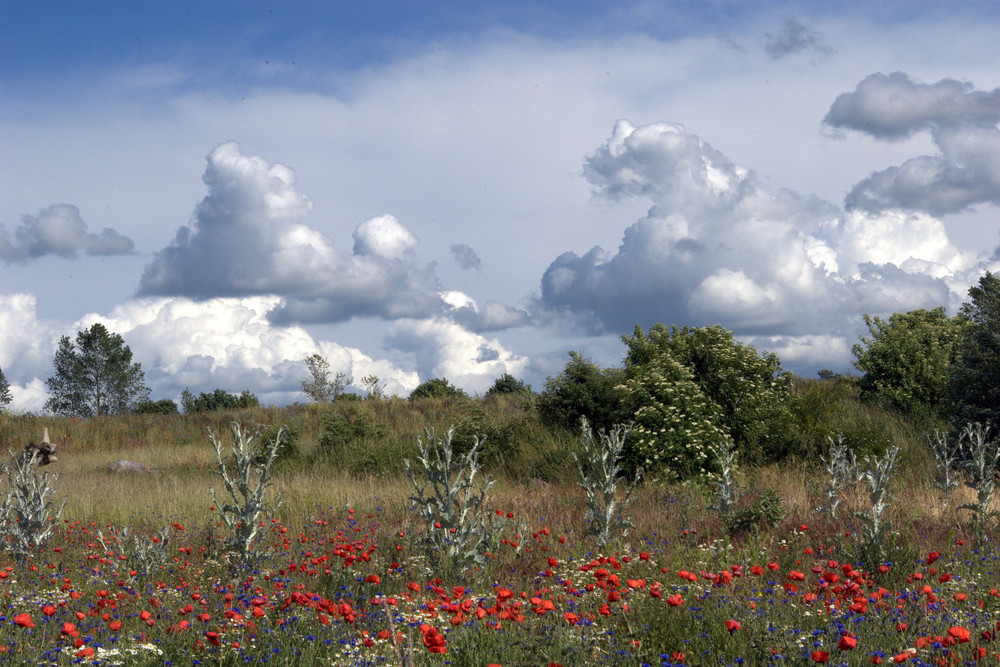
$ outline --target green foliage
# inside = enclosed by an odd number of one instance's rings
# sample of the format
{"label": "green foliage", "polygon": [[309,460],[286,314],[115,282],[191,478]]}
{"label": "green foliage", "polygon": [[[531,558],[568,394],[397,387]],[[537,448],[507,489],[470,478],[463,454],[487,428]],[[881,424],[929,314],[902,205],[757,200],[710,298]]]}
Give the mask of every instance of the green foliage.
{"label": "green foliage", "polygon": [[281,467],[297,460],[300,455],[300,430],[293,426],[279,425],[271,425],[262,430],[256,445],[255,463],[261,465],[266,462],[270,449],[277,440],[278,444],[274,465]]}
{"label": "green foliage", "polygon": [[618,387],[624,380],[624,372],[620,369],[602,369],[577,352],[569,351],[570,360],[562,372],[556,377],[547,379],[544,390],[538,398],[537,407],[542,421],[550,426],[562,428],[571,432],[576,430],[581,418],[585,418],[594,428],[607,429],[630,420],[630,414],[624,410],[622,393]]}
{"label": "green foliage", "polygon": [[399,439],[392,437],[386,422],[378,418],[369,401],[358,401],[347,403],[338,403],[336,407],[321,418],[322,428],[319,440],[319,458],[327,463],[356,475],[393,473],[402,470],[402,460],[413,448],[401,447]]}
{"label": "green foliage", "polygon": [[331,453],[348,444],[358,440],[376,440],[385,436],[385,428],[376,421],[374,412],[362,404],[339,408],[326,414],[322,418],[323,430],[320,440],[320,447],[324,452]]}
{"label": "green foliage", "polygon": [[302,380],[301,385],[302,392],[318,403],[327,403],[335,401],[354,380],[344,372],[333,373],[326,358],[318,354],[313,354],[306,358],[305,362],[310,376]]}
{"label": "green foliage", "polygon": [[775,489],[768,489],[760,494],[749,494],[744,497],[739,507],[732,512],[723,516],[723,523],[730,534],[735,536],[750,533],[756,534],[768,530],[776,528],[784,519],[785,513],[779,494]]}
{"label": "green foliage", "polygon": [[217,387],[212,393],[201,393],[195,397],[186,387],[182,394],[182,406],[186,414],[202,413],[223,410],[245,409],[259,406],[259,399],[247,389],[238,395],[229,393]]}
{"label": "green foliage", "polygon": [[433,378],[422,383],[411,392],[409,399],[414,400],[424,398],[431,398],[454,397],[464,396],[465,392],[451,384],[444,378]]}
{"label": "green foliage", "polygon": [[84,418],[133,412],[137,404],[147,399],[150,389],[144,384],[144,374],[139,363],[132,363],[132,352],[119,334],[109,332],[104,325],[97,323],[78,333],[74,344],[67,336],[62,336],[53,360],[55,374],[46,381],[50,396],[45,408],[59,415]]}
{"label": "green foliage", "polygon": [[706,397],[694,379],[690,370],[669,355],[660,355],[633,370],[633,374],[621,388],[626,400],[634,409],[632,420],[632,435],[628,444],[627,462],[630,469],[642,468],[655,477],[664,475],[681,479],[703,475],[715,469],[713,453],[729,440],[729,436],[720,425],[722,417],[720,408]]}
{"label": "green foliage", "polygon": [[509,374],[505,373],[496,379],[493,385],[486,392],[487,396],[508,394],[523,395],[532,395],[532,390],[531,386],[516,378]]}
{"label": "green foliage", "polygon": [[970,301],[963,304],[960,314],[968,319],[968,325],[963,328],[955,360],[950,369],[947,388],[950,415],[954,424],[980,423],[994,432],[1000,432],[1000,277],[988,271],[980,280],[979,285],[971,287],[969,291]]}
{"label": "green foliage", "polygon": [[[699,404],[697,422],[708,442],[717,441],[716,435],[705,431],[708,423],[731,438],[744,461],[751,462],[777,461],[788,455],[794,436],[789,408],[790,380],[782,371],[778,357],[772,353],[758,353],[754,347],[737,342],[732,333],[719,326],[695,328],[654,324],[647,335],[638,325],[632,336],[621,337],[628,349],[625,361],[629,378],[645,376],[644,384],[654,387],[650,373],[662,372],[681,385],[678,390],[689,405]],[[633,409],[648,404],[639,391],[632,391]],[[663,397],[666,387],[656,387],[656,394]],[[685,368],[687,375],[679,374],[677,367]],[[692,383],[698,388],[701,398],[695,392]]]}
{"label": "green foliage", "polygon": [[12,399],[9,382],[7,380],[3,372],[2,368],[0,368],[0,413],[6,410],[7,406],[11,403]]}
{"label": "green foliage", "polygon": [[954,359],[965,321],[962,317],[948,318],[943,306],[929,311],[924,309],[891,315],[888,321],[865,314],[864,319],[870,333],[870,338],[860,337],[861,343],[853,345],[854,366],[864,373],[859,385],[863,396],[918,417],[938,415],[943,405],[949,370]]}
{"label": "green foliage", "polygon": [[153,401],[148,399],[138,403],[135,408],[134,413],[139,414],[166,415],[178,413],[178,405],[172,400],[168,399],[164,399],[157,401]]}

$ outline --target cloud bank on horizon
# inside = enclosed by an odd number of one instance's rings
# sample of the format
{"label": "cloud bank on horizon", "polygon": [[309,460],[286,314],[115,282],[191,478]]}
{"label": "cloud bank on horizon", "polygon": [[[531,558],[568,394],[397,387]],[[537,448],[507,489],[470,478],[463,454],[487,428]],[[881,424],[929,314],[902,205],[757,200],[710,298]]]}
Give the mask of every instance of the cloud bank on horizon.
{"label": "cloud bank on horizon", "polygon": [[[1000,203],[1000,92],[945,76],[929,83],[903,71],[867,72],[827,95],[826,110],[816,109],[816,137],[839,146],[884,147],[899,163],[872,162],[844,185],[842,203],[784,184],[728,155],[747,155],[747,144],[726,145],[688,129],[696,120],[671,115],[653,120],[603,118],[604,139],[592,129],[575,154],[578,174],[560,175],[558,197],[574,191],[600,224],[551,219],[527,193],[485,200],[523,211],[487,228],[445,212],[459,205],[467,217],[469,190],[457,177],[429,194],[430,204],[396,195],[392,180],[382,186],[387,204],[346,229],[338,212],[315,203],[324,196],[313,161],[308,169],[244,151],[245,141],[217,143],[204,160],[203,190],[187,223],[151,233],[116,217],[101,233],[91,233],[76,204],[51,204],[0,231],[0,270],[30,272],[57,262],[96,263],[117,255],[138,270],[117,278],[127,292],[115,306],[64,319],[54,315],[32,290],[0,288],[0,365],[12,385],[15,410],[40,410],[58,338],[100,321],[125,337],[156,396],[177,398],[182,390],[249,389],[268,402],[305,400],[299,391],[306,356],[317,352],[356,380],[375,373],[391,393],[405,395],[423,380],[441,376],[472,392],[482,392],[503,372],[539,383],[563,367],[566,349],[612,349],[617,335],[658,322],[694,325],[721,324],[796,369],[846,368],[865,313],[882,314],[943,305],[955,309],[982,271],[1000,268],[992,237],[978,248],[960,248],[949,233],[948,218]],[[758,40],[759,67],[806,68],[843,56],[828,34],[788,16]],[[463,128],[448,124],[443,105],[438,118],[423,108],[419,123],[441,147],[430,150],[459,171],[471,172],[448,154],[469,147]],[[536,288],[528,294],[503,289],[525,273]],[[375,142],[354,151],[360,164],[389,145]],[[432,66],[455,79],[457,66],[446,57]],[[507,165],[512,171],[531,164],[532,155],[520,155]],[[487,68],[468,56],[477,77]],[[337,96],[317,96],[322,110]],[[440,143],[451,131],[457,144]],[[744,45],[730,51],[745,59]],[[557,51],[556,60],[577,61]]]}

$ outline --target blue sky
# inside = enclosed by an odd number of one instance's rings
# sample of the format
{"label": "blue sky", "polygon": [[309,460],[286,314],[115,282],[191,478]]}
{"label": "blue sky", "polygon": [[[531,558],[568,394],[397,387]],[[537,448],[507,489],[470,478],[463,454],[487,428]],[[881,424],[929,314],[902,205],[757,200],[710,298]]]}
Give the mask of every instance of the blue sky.
{"label": "blue sky", "polygon": [[474,3],[133,3],[5,2],[0,10],[0,365],[13,387],[15,410],[40,410],[57,340],[99,321],[123,335],[145,370],[155,398],[177,398],[182,390],[251,389],[269,403],[298,401],[305,356],[318,352],[356,379],[377,373],[391,392],[405,395],[421,380],[442,376],[475,393],[506,371],[539,387],[564,366],[570,348],[609,366],[621,362],[620,336],[639,324],[721,324],[805,376],[824,368],[849,370],[851,346],[863,330],[862,316],[943,305],[954,311],[983,270],[997,268],[996,204],[1000,201],[1000,98],[995,40],[1000,14],[993,3],[878,3],[857,10],[832,3],[656,2]]}

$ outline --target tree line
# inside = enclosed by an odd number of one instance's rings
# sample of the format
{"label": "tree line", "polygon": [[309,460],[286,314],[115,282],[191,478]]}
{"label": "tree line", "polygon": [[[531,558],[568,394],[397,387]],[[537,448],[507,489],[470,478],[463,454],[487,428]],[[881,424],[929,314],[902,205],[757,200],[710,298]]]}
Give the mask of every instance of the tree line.
{"label": "tree line", "polygon": [[[511,394],[529,398],[542,421],[554,428],[577,430],[582,417],[598,429],[628,423],[633,426],[626,453],[629,466],[684,477],[712,472],[713,454],[722,447],[733,447],[748,462],[774,461],[801,451],[793,398],[796,378],[782,369],[778,356],[741,343],[723,326],[683,327],[655,324],[646,332],[640,327],[622,337],[627,350],[621,367],[601,368],[574,351],[562,372],[548,379],[541,393],[509,374],[497,378],[487,395]],[[968,293],[969,299],[952,318],[942,308],[896,313],[886,319],[863,315],[868,331],[853,348],[854,366],[863,374],[859,377],[819,371],[823,380],[854,384],[862,397],[926,424],[979,422],[998,432],[1000,418],[1000,278],[988,271]],[[70,338],[62,336],[53,360],[54,374],[46,381],[50,396],[45,409],[58,414],[82,418],[138,412],[178,412],[173,400],[151,401],[142,370],[122,338],[98,323]],[[316,403],[329,404],[362,398],[346,391],[354,380],[343,372],[334,372],[326,359],[316,353],[305,360],[308,375],[301,383],[302,392]],[[220,389],[196,395],[185,389],[180,407],[188,413],[256,406],[259,401],[248,389],[237,395]],[[464,392],[442,377],[423,381],[410,395],[411,400],[464,397]],[[370,399],[382,398],[384,382],[372,374],[360,381]],[[10,388],[0,369],[0,409],[10,404]]]}

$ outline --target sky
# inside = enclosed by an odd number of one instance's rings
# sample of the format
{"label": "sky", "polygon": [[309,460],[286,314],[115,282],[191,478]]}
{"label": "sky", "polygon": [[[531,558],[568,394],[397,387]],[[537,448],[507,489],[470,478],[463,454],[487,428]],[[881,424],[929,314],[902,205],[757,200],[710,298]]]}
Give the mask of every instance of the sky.
{"label": "sky", "polygon": [[822,369],[851,372],[852,347],[866,331],[862,316],[944,306],[954,314],[985,270],[999,270],[997,205],[1000,201],[1000,10],[994,2],[936,3],[693,2],[251,2],[92,3],[9,0],[0,4],[0,366],[11,385],[14,411],[42,413],[58,340],[99,322],[125,338],[156,399],[178,400],[182,391],[251,390],[267,405],[304,401],[305,357],[320,353],[361,392],[361,377],[377,375],[388,393],[405,396],[423,380],[443,377],[474,395],[506,372],[541,390],[577,350],[602,366],[619,366],[625,353],[620,336],[653,324],[722,325],[747,344],[778,354],[784,368],[807,377]]}

